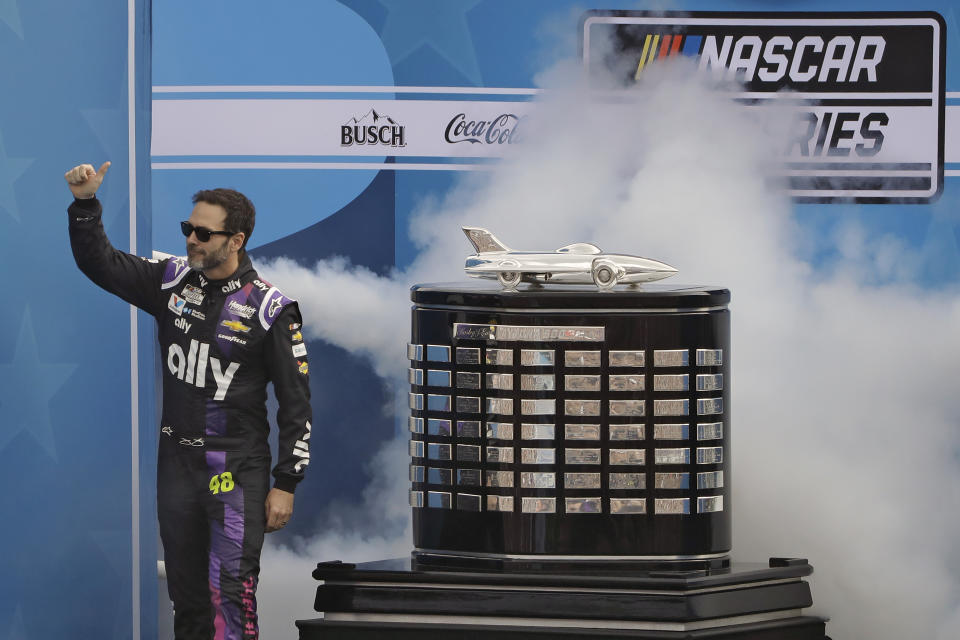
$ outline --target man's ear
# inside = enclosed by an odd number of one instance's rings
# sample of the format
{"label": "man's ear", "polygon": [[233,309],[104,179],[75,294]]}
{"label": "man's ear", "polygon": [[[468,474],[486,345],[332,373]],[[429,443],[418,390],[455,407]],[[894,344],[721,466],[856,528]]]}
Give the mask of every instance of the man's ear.
{"label": "man's ear", "polygon": [[229,241],[231,245],[232,250],[238,252],[243,245],[244,241],[246,237],[244,232],[238,232],[231,236]]}

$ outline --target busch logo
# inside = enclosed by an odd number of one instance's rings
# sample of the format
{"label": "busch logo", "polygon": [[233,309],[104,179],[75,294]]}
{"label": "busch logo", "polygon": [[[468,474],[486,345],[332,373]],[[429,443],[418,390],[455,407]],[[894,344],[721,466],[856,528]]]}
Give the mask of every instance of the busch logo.
{"label": "busch logo", "polygon": [[209,344],[199,342],[191,338],[188,354],[184,354],[182,347],[175,343],[168,345],[167,365],[171,374],[180,380],[188,384],[193,384],[199,388],[204,388],[206,384],[206,374],[208,361],[217,387],[214,399],[220,401],[224,399],[235,374],[239,367],[239,363],[230,362],[224,371],[218,358],[209,356]]}
{"label": "busch logo", "polygon": [[521,119],[513,113],[503,113],[490,120],[467,120],[465,113],[459,113],[451,119],[445,130],[445,140],[449,143],[469,142],[473,144],[481,143],[490,144],[512,144],[519,141],[517,134],[517,128]]}
{"label": "busch logo", "polygon": [[388,116],[382,115],[372,109],[360,119],[352,118],[341,127],[341,146],[366,145],[381,145],[393,147],[406,147],[405,136],[405,126],[400,125]]}

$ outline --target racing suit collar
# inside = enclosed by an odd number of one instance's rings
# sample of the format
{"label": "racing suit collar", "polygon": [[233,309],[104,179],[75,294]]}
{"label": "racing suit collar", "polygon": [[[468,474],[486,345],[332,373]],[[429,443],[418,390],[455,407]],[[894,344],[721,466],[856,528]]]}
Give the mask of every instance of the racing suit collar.
{"label": "racing suit collar", "polygon": [[212,292],[219,292],[228,293],[240,287],[248,274],[253,272],[253,267],[248,255],[244,252],[239,262],[238,268],[228,277],[221,279],[214,280],[209,278],[202,272],[198,272],[200,276],[202,288],[206,289]]}

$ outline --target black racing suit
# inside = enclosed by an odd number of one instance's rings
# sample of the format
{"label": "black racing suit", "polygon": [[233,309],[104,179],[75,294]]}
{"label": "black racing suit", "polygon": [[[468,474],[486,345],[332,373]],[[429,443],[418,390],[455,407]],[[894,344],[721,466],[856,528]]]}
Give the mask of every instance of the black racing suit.
{"label": "black racing suit", "polygon": [[68,209],[71,245],[78,266],[94,283],[156,317],[163,372],[163,394],[158,463],[158,512],[170,597],[174,604],[176,640],[258,638],[255,592],[266,519],[264,505],[269,486],[270,455],[265,385],[272,380],[278,402],[279,456],[273,472],[275,488],[293,492],[308,462],[311,424],[307,361],[298,305],[259,277],[244,253],[236,272],[224,281],[212,281],[188,266],[184,257],[149,261],[114,249],[104,233],[98,199],[76,200]]}

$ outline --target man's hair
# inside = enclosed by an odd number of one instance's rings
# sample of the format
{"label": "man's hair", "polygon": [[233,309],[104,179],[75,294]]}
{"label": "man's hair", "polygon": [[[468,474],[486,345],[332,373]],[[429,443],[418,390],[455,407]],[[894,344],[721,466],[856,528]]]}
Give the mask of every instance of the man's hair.
{"label": "man's hair", "polygon": [[223,207],[226,212],[225,230],[233,232],[242,232],[246,235],[240,249],[242,253],[245,249],[246,244],[252,234],[255,224],[255,208],[251,201],[241,193],[232,189],[218,188],[210,190],[202,190],[195,193],[192,199],[193,205],[202,202]]}

